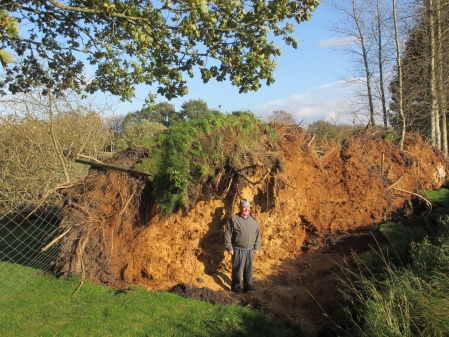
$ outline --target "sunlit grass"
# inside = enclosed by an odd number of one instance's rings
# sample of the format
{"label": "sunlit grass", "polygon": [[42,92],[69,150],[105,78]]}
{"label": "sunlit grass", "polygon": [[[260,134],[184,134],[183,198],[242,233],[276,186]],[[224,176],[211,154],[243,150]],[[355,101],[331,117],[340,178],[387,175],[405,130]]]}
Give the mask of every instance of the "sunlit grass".
{"label": "sunlit grass", "polygon": [[[67,280],[60,280],[51,275],[41,275],[33,282],[18,292],[1,301],[0,324],[0,336],[147,336],[298,336],[301,332],[295,331],[255,310],[239,306],[221,305],[214,305],[204,302],[189,300],[167,292],[149,291],[141,287],[134,287],[124,291],[117,291],[106,287],[85,282],[78,290],[81,278],[73,277]],[[27,268],[15,264],[14,268]],[[0,261],[0,266],[6,263]]]}

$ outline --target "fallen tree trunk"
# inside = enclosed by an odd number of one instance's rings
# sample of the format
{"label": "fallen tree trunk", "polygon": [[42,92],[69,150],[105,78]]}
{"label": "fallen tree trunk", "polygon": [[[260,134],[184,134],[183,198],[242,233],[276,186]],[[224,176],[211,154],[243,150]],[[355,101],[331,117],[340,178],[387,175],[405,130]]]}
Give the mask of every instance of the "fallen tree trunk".
{"label": "fallen tree trunk", "polygon": [[120,172],[141,176],[150,176],[152,175],[147,172],[141,171],[136,169],[126,168],[114,165],[101,163],[92,161],[85,160],[77,158],[76,160],[75,158],[75,162],[84,164],[100,168],[108,169]]}

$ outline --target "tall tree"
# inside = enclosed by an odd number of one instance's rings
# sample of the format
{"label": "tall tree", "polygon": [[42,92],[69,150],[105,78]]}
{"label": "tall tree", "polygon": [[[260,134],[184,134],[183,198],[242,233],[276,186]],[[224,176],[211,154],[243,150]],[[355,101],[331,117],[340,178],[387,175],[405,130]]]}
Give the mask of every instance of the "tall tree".
{"label": "tall tree", "polygon": [[[417,20],[416,25],[411,31],[408,40],[405,45],[404,53],[401,61],[403,74],[402,78],[403,86],[403,112],[407,121],[406,131],[418,131],[425,136],[439,149],[444,153],[447,148],[447,127],[445,105],[447,101],[447,88],[448,84],[445,80],[449,75],[449,70],[447,66],[449,62],[449,54],[447,49],[448,27],[449,1],[426,0],[422,2],[423,7],[419,8],[416,13]],[[399,79],[397,73],[395,78],[391,85],[393,103],[390,107],[393,113],[391,121],[393,126],[398,126],[398,89]]]}
{"label": "tall tree", "polygon": [[[264,79],[268,85],[274,82],[275,58],[281,54],[281,49],[273,43],[274,36],[283,39],[287,45],[297,47],[292,19],[299,23],[308,19],[320,0],[273,0],[268,2],[259,0],[219,0],[213,1],[169,0],[119,0],[89,1],[69,0],[62,2],[55,0],[6,0],[0,2],[0,16],[3,20],[0,26],[0,57],[5,68],[0,84],[4,93],[8,90],[13,93],[26,91],[41,83],[56,94],[68,88],[86,92],[107,91],[119,96],[124,100],[130,100],[135,94],[135,86],[142,83],[150,85],[158,84],[157,92],[169,99],[187,94],[185,75],[193,77],[195,67],[199,67],[204,83],[215,77],[219,82],[228,79],[243,92],[258,89]],[[90,81],[85,78],[84,72],[87,65],[95,68],[95,76]],[[19,58],[18,62],[7,64],[13,56]]]}
{"label": "tall tree", "polygon": [[[404,116],[407,122],[406,127],[406,132],[418,132],[424,135],[430,135],[429,120],[429,108],[428,99],[429,95],[428,84],[428,58],[427,37],[425,32],[419,26],[412,30],[409,38],[406,42],[404,52],[401,59],[402,71],[402,104]],[[394,68],[395,74],[390,84],[391,98],[389,120],[391,126],[397,130],[400,130],[402,121],[400,120],[398,106],[399,98],[399,81],[397,68]]]}
{"label": "tall tree", "polygon": [[160,102],[154,106],[149,108],[155,116],[160,116],[160,120],[149,120],[155,122],[159,122],[165,126],[168,127],[173,123],[181,119],[180,118],[180,117],[178,113],[177,113],[174,105],[167,102]]}
{"label": "tall tree", "polygon": [[380,95],[382,110],[382,118],[385,129],[387,126],[387,110],[386,97],[384,85],[384,69],[385,61],[384,57],[383,24],[384,18],[382,7],[382,0],[376,0],[375,17],[375,29],[374,38],[376,42],[377,48],[378,56],[377,60],[379,72],[379,85]]}
{"label": "tall tree", "polygon": [[406,125],[406,121],[403,110],[403,94],[402,67],[401,44],[399,30],[397,10],[397,0],[393,0],[393,20],[395,37],[396,55],[396,66],[398,74],[398,86],[397,91],[398,95],[397,98],[399,119],[400,121],[400,136],[399,147],[402,152],[403,148],[403,144],[405,136]]}
{"label": "tall tree", "polygon": [[[356,0],[334,0],[329,3],[341,19],[332,25],[330,29],[341,36],[351,41],[351,43],[340,47],[344,52],[348,52],[355,56],[356,64],[356,73],[363,73],[365,90],[364,95],[367,99],[370,123],[373,127],[375,124],[375,116],[372,85],[372,63],[371,58],[372,36],[366,35],[371,32],[368,29],[368,22],[369,16],[366,10],[368,6],[364,1]],[[351,74],[352,79],[355,74]]]}
{"label": "tall tree", "polygon": [[180,114],[181,118],[185,120],[199,117],[204,114],[210,111],[209,110],[209,109],[206,102],[204,100],[200,99],[192,99],[188,101],[187,101],[182,104]]}
{"label": "tall tree", "polygon": [[352,0],[353,18],[357,28],[358,36],[359,41],[363,59],[363,63],[365,72],[366,80],[367,94],[369,107],[370,117],[371,126],[375,126],[374,109],[373,98],[371,84],[371,75],[369,59],[368,54],[368,49],[364,29],[362,28],[361,19],[362,14],[360,13],[360,9],[358,8],[356,0]]}
{"label": "tall tree", "polygon": [[[441,120],[441,149],[443,153],[447,158],[448,154],[448,143],[447,124],[447,120],[446,91],[444,87],[444,83],[443,79],[444,75],[444,69],[443,65],[444,61],[444,49],[443,38],[444,40],[442,25],[443,25],[441,17],[445,15],[441,14],[444,10],[441,0],[435,0],[436,4],[435,8],[436,12],[436,37],[437,59],[437,97],[439,113]],[[448,4],[446,1],[446,5]],[[447,26],[446,29],[447,32]]]}
{"label": "tall tree", "polygon": [[437,105],[436,84],[435,57],[435,13],[434,4],[433,0],[428,0],[427,9],[429,26],[429,76],[430,104],[430,116],[431,134],[430,136],[432,145],[437,147],[439,150],[441,147],[441,143],[439,121],[439,114]]}
{"label": "tall tree", "polygon": [[152,122],[160,123],[168,127],[172,123],[180,119],[180,116],[176,113],[174,105],[167,102],[158,102],[160,103],[146,107],[134,112],[129,113],[124,117],[123,122],[123,127],[136,123],[139,123],[145,120]]}

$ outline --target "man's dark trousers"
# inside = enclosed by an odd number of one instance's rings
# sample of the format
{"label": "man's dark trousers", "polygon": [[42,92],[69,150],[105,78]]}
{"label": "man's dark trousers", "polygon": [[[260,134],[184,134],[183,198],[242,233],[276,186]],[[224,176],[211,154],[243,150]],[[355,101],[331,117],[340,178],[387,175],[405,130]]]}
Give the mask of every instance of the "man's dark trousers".
{"label": "man's dark trousers", "polygon": [[234,254],[232,257],[232,273],[231,290],[235,292],[239,293],[241,289],[241,285],[242,273],[243,275],[243,287],[244,291],[248,291],[252,289],[253,263],[254,253],[254,249],[246,250],[234,249]]}

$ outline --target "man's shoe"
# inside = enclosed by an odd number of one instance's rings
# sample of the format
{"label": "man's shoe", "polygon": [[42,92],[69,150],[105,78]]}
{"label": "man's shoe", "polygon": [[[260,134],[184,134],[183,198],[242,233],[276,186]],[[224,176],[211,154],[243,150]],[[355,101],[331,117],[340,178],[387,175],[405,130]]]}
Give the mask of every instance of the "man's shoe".
{"label": "man's shoe", "polygon": [[254,292],[255,291],[254,288],[250,287],[252,288],[248,288],[244,290],[245,293],[250,292]]}

